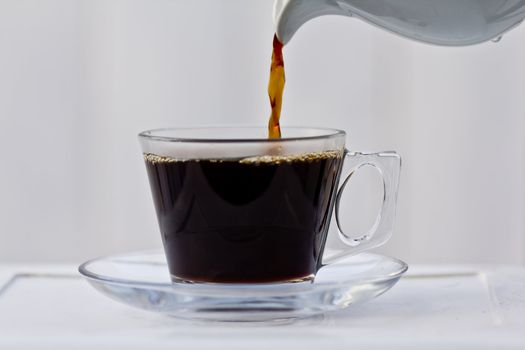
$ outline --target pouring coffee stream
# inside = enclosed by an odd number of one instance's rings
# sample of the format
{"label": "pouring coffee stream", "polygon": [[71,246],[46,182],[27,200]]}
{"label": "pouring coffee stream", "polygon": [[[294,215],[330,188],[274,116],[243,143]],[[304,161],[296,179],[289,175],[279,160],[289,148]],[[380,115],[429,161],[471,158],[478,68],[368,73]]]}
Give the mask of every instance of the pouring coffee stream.
{"label": "pouring coffee stream", "polygon": [[271,114],[268,127],[269,137],[271,139],[281,138],[280,122],[280,118],[282,106],[282,101],[285,83],[285,75],[283,54],[282,50],[284,45],[279,40],[276,35],[274,35],[273,42],[273,47],[272,60],[270,72],[270,77],[268,87],[268,92],[271,108]]}

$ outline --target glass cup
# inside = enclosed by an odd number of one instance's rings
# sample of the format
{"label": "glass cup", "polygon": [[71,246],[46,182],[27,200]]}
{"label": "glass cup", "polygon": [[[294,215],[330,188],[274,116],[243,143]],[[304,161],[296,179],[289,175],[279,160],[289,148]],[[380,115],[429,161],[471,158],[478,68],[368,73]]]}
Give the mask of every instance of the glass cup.
{"label": "glass cup", "polygon": [[[172,282],[199,283],[287,283],[313,280],[317,271],[324,265],[332,263],[343,257],[382,245],[390,238],[393,228],[401,158],[394,152],[366,154],[345,149],[346,132],[332,129],[292,127],[282,129],[283,139],[267,139],[267,128],[249,127],[211,127],[206,128],[179,128],[145,131],[139,135]],[[343,231],[340,221],[339,203],[346,185],[355,171],[366,166],[374,167],[381,176],[383,189],[382,204],[374,224],[367,233],[354,235]],[[334,207],[340,238],[348,248],[334,256],[322,258]],[[339,183],[344,163],[350,169]]]}

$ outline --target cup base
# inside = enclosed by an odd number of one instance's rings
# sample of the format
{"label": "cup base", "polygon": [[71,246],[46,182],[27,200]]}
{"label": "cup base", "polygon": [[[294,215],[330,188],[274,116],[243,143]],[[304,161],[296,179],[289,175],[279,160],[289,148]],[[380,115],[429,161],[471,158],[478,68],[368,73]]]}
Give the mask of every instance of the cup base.
{"label": "cup base", "polygon": [[312,283],[315,277],[314,273],[304,277],[290,279],[286,280],[266,281],[262,282],[242,281],[236,281],[232,282],[224,281],[217,282],[213,281],[208,281],[190,280],[178,277],[170,274],[170,277],[173,284],[183,284],[214,285],[270,285],[287,284],[308,283]]}

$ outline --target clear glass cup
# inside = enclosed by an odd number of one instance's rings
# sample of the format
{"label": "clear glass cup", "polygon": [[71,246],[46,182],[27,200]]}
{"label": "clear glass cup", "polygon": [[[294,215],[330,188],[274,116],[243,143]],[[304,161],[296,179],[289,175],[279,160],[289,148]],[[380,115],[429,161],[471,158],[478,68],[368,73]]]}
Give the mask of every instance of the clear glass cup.
{"label": "clear glass cup", "polygon": [[[394,151],[369,154],[351,151],[345,148],[346,132],[333,129],[292,127],[282,129],[283,139],[268,139],[266,127],[209,127],[204,128],[178,128],[146,131],[139,134],[172,282],[197,283],[287,283],[313,280],[317,271],[324,265],[332,263],[343,257],[379,246],[390,238],[393,229],[401,159]],[[365,166],[375,167],[381,176],[383,189],[382,204],[374,224],[368,232],[359,234],[345,233],[340,222],[339,203],[346,185],[354,172]],[[337,255],[323,258],[323,254],[333,210],[341,239],[348,247]],[[340,182],[343,165],[349,169]]]}

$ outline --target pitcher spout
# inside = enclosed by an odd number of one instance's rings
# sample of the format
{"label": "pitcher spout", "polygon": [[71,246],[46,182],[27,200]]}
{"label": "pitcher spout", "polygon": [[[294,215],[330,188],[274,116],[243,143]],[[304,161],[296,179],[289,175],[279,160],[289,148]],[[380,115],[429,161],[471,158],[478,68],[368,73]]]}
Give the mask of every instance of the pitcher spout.
{"label": "pitcher spout", "polygon": [[274,4],[274,11],[273,15],[276,28],[276,33],[279,40],[286,45],[302,25],[314,18],[325,15],[337,15],[346,14],[337,3],[335,0],[276,0]]}

